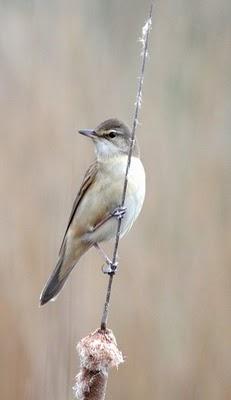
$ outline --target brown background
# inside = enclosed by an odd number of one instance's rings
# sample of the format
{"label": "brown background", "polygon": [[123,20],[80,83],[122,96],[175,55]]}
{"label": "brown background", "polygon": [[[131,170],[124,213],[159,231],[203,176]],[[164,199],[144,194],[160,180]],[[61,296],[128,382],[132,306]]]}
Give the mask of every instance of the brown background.
{"label": "brown background", "polygon": [[[110,324],[126,357],[126,363],[110,374],[107,399],[204,400],[231,399],[231,292],[230,288],[231,238],[231,129],[230,108],[231,78],[231,4],[229,0],[214,1],[167,0],[156,2],[149,60],[146,71],[142,109],[137,133],[147,174],[147,193],[144,209],[134,228],[120,245],[120,270],[114,282],[110,319]],[[83,258],[57,301],[38,309],[39,294],[55,262],[72,203],[85,171],[93,157],[92,145],[86,139],[75,134],[78,128],[92,127],[108,117],[116,116],[131,124],[140,60],[140,45],[137,40],[149,7],[149,1],[128,0],[2,1],[0,13],[0,119],[1,123],[0,170],[1,192],[0,230],[1,278],[0,303],[0,390],[2,399],[64,400],[72,398],[72,386],[79,366],[75,346],[79,339],[98,327],[107,282],[100,270],[102,262],[93,250]]]}

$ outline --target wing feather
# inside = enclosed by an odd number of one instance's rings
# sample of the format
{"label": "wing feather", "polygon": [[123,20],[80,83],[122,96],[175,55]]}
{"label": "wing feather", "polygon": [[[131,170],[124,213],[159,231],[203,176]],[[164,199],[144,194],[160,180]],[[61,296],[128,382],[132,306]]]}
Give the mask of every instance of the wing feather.
{"label": "wing feather", "polygon": [[96,160],[89,168],[87,171],[85,175],[79,191],[75,199],[71,212],[67,226],[61,245],[59,254],[61,254],[62,253],[65,246],[65,241],[68,230],[73,220],[79,205],[81,201],[86,193],[88,189],[95,180],[97,174],[98,168],[98,164]]}

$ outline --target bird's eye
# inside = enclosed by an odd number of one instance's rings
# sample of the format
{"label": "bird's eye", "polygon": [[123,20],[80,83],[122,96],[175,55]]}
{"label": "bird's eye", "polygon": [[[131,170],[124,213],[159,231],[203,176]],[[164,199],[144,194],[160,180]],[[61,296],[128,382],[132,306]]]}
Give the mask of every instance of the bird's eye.
{"label": "bird's eye", "polygon": [[115,138],[116,134],[112,131],[107,135],[111,138]]}

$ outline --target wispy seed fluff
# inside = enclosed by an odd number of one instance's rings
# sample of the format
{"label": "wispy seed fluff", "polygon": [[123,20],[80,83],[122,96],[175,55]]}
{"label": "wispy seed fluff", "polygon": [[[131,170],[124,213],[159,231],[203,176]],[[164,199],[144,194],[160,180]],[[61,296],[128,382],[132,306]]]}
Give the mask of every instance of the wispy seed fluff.
{"label": "wispy seed fluff", "polygon": [[124,361],[123,355],[118,349],[115,337],[111,330],[101,330],[99,329],[80,340],[76,348],[80,358],[80,371],[76,378],[76,383],[73,388],[76,398],[80,400],[93,399],[100,399],[104,398],[104,394],[106,387],[108,373],[108,369],[114,367],[118,367],[118,365]]}

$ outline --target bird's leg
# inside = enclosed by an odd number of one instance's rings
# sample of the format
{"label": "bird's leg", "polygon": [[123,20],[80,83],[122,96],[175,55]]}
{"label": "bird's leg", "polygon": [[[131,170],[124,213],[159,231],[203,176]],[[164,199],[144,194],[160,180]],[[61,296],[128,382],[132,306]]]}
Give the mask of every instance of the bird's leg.
{"label": "bird's leg", "polygon": [[115,208],[111,214],[111,217],[116,217],[118,219],[122,219],[124,216],[126,212],[126,207],[118,206],[120,207]]}
{"label": "bird's leg", "polygon": [[98,243],[94,243],[94,246],[99,252],[106,262],[107,263],[111,263],[111,261],[103,249]]}
{"label": "bird's leg", "polygon": [[108,274],[115,273],[118,265],[118,263],[113,263],[106,254],[104,250],[102,248],[98,243],[95,243],[94,246],[99,252],[103,257],[106,262],[106,266],[105,263],[102,267],[102,271],[104,274]]}
{"label": "bird's leg", "polygon": [[126,212],[126,207],[122,207],[121,206],[117,207],[97,224],[93,227],[92,232],[94,232],[99,228],[106,222],[112,218],[114,217],[118,219],[118,220],[123,218]]}
{"label": "bird's leg", "polygon": [[[119,220],[121,220],[124,216],[126,212],[126,207],[118,206],[120,207],[117,207],[96,225],[94,227],[91,232],[94,232],[110,219],[115,217]],[[118,264],[117,262],[113,263],[108,257],[104,251],[99,245],[98,243],[94,243],[94,247],[98,250],[105,260],[107,265],[103,265],[102,269],[103,273],[108,274],[110,274],[115,273],[117,268]]]}

